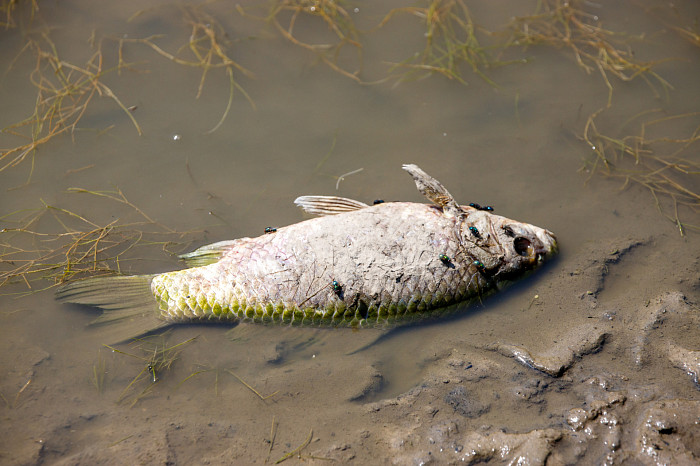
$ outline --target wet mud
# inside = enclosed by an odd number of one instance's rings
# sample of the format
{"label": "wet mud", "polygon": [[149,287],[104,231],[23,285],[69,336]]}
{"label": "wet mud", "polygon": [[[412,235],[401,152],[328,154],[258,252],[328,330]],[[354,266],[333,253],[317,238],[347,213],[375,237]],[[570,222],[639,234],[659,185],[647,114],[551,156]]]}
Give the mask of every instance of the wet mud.
{"label": "wet mud", "polygon": [[[244,338],[267,340],[241,357],[256,367],[255,373],[235,370],[241,379],[254,380],[260,395],[275,394],[264,401],[222,371],[196,390],[185,382],[179,387],[170,380],[132,407],[115,409],[105,398],[77,393],[45,417],[44,393],[71,390],[70,382],[53,386],[50,379],[35,376],[52,365],[51,355],[36,345],[18,340],[6,341],[20,357],[2,381],[4,394],[30,377],[33,381],[5,414],[9,419],[21,411],[29,422],[17,428],[30,437],[3,453],[14,464],[229,464],[241,461],[261,464],[276,461],[301,446],[301,450],[286,461],[358,463],[417,464],[664,464],[693,465],[700,459],[700,401],[698,397],[700,318],[698,303],[690,298],[700,284],[692,274],[670,278],[676,289],[651,292],[653,297],[606,298],[606,283],[631,256],[658,248],[659,238],[617,240],[584,248],[571,260],[554,264],[537,291],[537,298],[525,312],[535,314],[544,306],[567,306],[569,321],[541,329],[537,340],[524,343],[507,337],[480,345],[449,337],[412,354],[424,367],[413,387],[395,396],[385,397],[387,382],[375,347],[391,344],[391,334],[352,355],[332,346],[349,347],[357,334],[306,330],[275,340],[266,329],[256,329]],[[181,366],[213,349],[219,328],[214,327],[206,338],[184,352]],[[111,381],[111,396],[129,380]]]}

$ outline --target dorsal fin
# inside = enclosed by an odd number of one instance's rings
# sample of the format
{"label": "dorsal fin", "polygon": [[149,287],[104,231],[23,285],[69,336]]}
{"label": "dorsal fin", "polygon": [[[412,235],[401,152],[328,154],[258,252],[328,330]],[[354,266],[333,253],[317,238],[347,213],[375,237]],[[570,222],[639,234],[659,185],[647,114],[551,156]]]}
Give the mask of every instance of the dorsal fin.
{"label": "dorsal fin", "polygon": [[346,198],[331,196],[300,196],[293,202],[298,206],[302,208],[307,213],[320,216],[331,215],[358,210],[369,206],[362,202]]}
{"label": "dorsal fin", "polygon": [[401,167],[408,172],[413,178],[416,184],[418,190],[430,200],[436,204],[443,208],[443,212],[450,217],[457,216],[460,211],[460,209],[454,198],[441,183],[426,173],[416,165],[412,164],[405,164]]}

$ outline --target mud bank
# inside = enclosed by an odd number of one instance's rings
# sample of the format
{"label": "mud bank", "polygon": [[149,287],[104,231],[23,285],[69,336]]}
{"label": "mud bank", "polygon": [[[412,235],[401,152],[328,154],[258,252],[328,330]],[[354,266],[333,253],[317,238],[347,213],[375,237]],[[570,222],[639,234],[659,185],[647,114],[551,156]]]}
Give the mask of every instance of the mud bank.
{"label": "mud bank", "polygon": [[[70,390],[69,386],[50,387],[51,376],[39,377],[15,400],[35,426],[45,425],[4,457],[16,464],[144,464],[226,464],[244,460],[259,464],[283,459],[321,464],[336,462],[412,464],[575,464],[696,464],[700,458],[700,398],[698,389],[700,322],[697,303],[688,297],[698,286],[695,257],[684,271],[660,281],[652,280],[633,297],[615,295],[609,286],[622,276],[631,255],[653,255],[660,239],[646,238],[591,245],[567,262],[554,264],[524,313],[536,321],[539,309],[567,306],[566,321],[538,327],[537,339],[500,339],[473,344],[454,335],[416,351],[413,358],[424,362],[415,386],[395,396],[384,397],[391,382],[371,348],[391,344],[391,333],[354,354],[333,354],[333,348],[357,344],[357,333],[287,334],[278,341],[254,332],[248,336],[262,343],[240,357],[259,365],[256,374],[239,372],[242,379],[255,380],[258,391],[277,394],[264,401],[229,377],[210,377],[202,390],[166,379],[154,396],[145,396],[132,408],[106,409],[104,400],[76,392],[53,416],[42,421],[42,392]],[[20,385],[29,373],[50,372],[52,359],[40,346],[14,341],[12,345],[24,345],[23,357],[2,384]],[[213,349],[214,341],[199,342],[182,355],[184,365]],[[207,339],[224,331],[213,327]],[[667,257],[669,264],[687,253],[678,251],[678,258]]]}

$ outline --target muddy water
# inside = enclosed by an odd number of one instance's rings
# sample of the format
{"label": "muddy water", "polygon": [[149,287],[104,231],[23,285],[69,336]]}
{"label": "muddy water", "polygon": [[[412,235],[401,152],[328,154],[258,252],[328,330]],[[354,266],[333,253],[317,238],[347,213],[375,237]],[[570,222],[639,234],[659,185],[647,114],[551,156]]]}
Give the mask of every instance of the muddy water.
{"label": "muddy water", "polygon": [[[136,225],[133,229],[157,230],[175,244],[168,249],[144,242],[122,255],[119,266],[124,273],[152,273],[182,267],[170,250],[188,250],[209,242],[261,234],[266,226],[286,225],[304,218],[291,201],[302,194],[336,194],[369,202],[375,199],[423,201],[399,165],[414,162],[442,181],[460,201],[494,205],[500,214],[548,228],[560,238],[561,255],[541,271],[480,305],[446,320],[389,332],[235,327],[181,326],[162,337],[110,351],[109,335],[85,326],[95,317],[89,310],[55,304],[50,290],[26,296],[1,295],[0,459],[6,464],[195,463],[223,464],[273,462],[305,444],[289,461],[402,463],[528,460],[532,463],[694,463],[700,458],[698,373],[700,237],[690,229],[682,238],[674,225],[658,212],[647,189],[634,185],[619,191],[621,183],[579,170],[592,152],[579,138],[589,115],[606,105],[609,91],[596,71],[586,75],[568,52],[545,48],[507,51],[501,59],[528,61],[487,70],[497,89],[464,68],[467,86],[440,76],[397,83],[359,84],[322,64],[312,53],[287,41],[271,26],[240,14],[225,1],[188,11],[168,4],[141,12],[142,2],[99,3],[77,2],[41,3],[32,23],[27,11],[16,11],[20,27],[2,31],[1,127],[30,116],[37,95],[28,78],[36,63],[31,53],[18,54],[28,35],[47,31],[64,61],[83,65],[94,52],[87,39],[101,37],[106,69],[118,63],[119,40],[162,35],[154,42],[173,53],[190,39],[189,17],[214,16],[226,33],[228,53],[255,76],[233,75],[254,102],[255,109],[237,89],[227,119],[213,132],[227,106],[230,82],[221,68],[209,71],[198,99],[201,69],[172,62],[142,43],[124,43],[122,54],[130,69],[105,74],[103,81],[129,107],[144,133],[140,137],[126,115],[109,98],[95,99],[74,133],[43,145],[33,159],[0,173],[0,227],[19,228],[25,216],[11,213],[48,205],[73,212],[99,225],[145,221],[132,207],[100,196],[69,191],[76,187],[99,192],[118,190],[159,225]],[[612,5],[584,4],[610,29],[646,37],[629,43],[640,60],[672,59],[654,69],[675,87],[659,96],[639,78],[627,84],[613,78],[613,103],[598,123],[600,131],[618,137],[638,133],[638,126],[622,124],[651,108],[670,116],[698,110],[698,49],[671,28],[696,26],[700,10],[691,0],[670,6],[630,1]],[[364,5],[350,14],[364,33],[362,78],[369,83],[387,77],[387,62],[401,61],[422,48],[422,24],[410,16],[397,16],[382,29],[371,30],[398,1]],[[512,16],[534,12],[535,3],[503,2],[469,5],[477,23],[491,30],[502,29]],[[154,386],[146,368],[153,347],[171,347],[192,337],[169,368],[158,369]],[[297,24],[302,40],[332,40],[325,25],[306,17]],[[65,231],[50,211],[31,227],[50,235]],[[682,120],[656,137],[690,135],[698,119]],[[358,61],[347,45],[339,63],[352,72]],[[3,232],[3,245],[28,241],[15,232]],[[2,289],[8,294],[26,291],[26,284],[19,282]],[[681,210],[683,220],[698,224],[697,214]],[[37,238],[21,246],[32,250],[45,245]],[[4,133],[2,148],[18,141]],[[340,174],[361,170],[337,183]]]}

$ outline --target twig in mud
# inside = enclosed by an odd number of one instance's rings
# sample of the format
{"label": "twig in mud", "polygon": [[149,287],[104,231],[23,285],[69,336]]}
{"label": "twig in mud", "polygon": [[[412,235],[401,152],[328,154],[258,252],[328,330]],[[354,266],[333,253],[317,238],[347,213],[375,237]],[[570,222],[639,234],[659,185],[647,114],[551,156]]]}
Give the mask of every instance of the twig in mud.
{"label": "twig in mud", "polygon": [[160,224],[155,221],[127,199],[121,190],[117,187],[115,192],[103,191],[92,191],[81,188],[68,188],[67,192],[85,193],[107,198],[126,205],[128,206],[140,214],[149,223],[155,224],[162,227],[167,231],[174,232],[172,229]]}
{"label": "twig in mud", "polygon": [[[193,372],[184,379],[178,384],[176,388],[178,388],[182,385],[187,381],[193,378],[202,374],[210,372],[214,372],[215,376],[214,387],[215,396],[218,396],[219,392],[218,393],[219,376],[222,369],[216,368],[207,368],[209,369],[204,369]],[[206,367],[208,366],[203,366]]]}
{"label": "twig in mud", "polygon": [[292,451],[286,454],[275,462],[276,465],[294,456],[299,454],[301,450],[305,448],[311,441],[313,436],[313,430],[310,430],[309,434],[305,441],[298,447]]}
{"label": "twig in mud", "polygon": [[237,375],[232,371],[228,369],[226,369],[227,372],[233,376],[240,382],[259,397],[263,401],[268,399],[279,393],[279,390],[276,391],[266,396],[264,396],[254,388]]}

